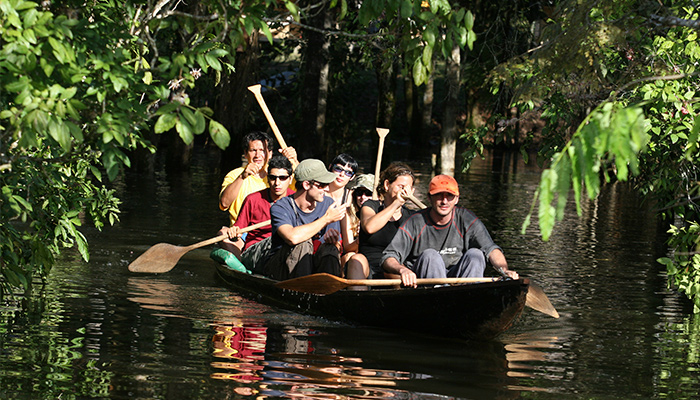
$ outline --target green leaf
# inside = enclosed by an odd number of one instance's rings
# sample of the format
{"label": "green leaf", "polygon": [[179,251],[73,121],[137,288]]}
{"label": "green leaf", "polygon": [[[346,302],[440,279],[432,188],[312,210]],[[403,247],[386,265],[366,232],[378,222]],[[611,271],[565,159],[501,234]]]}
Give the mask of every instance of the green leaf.
{"label": "green leaf", "polygon": [[472,31],[473,29],[474,21],[474,17],[473,13],[469,10],[467,10],[466,15],[464,19],[464,26],[468,31]]}
{"label": "green leaf", "polygon": [[209,124],[209,128],[210,134],[214,142],[219,148],[223,150],[227,148],[230,143],[230,136],[228,131],[223,125],[216,121],[212,120]]}
{"label": "green leaf", "polygon": [[199,134],[203,133],[206,127],[206,121],[204,116],[200,110],[196,110],[194,114],[195,121],[194,126],[194,133],[198,135]]}
{"label": "green leaf", "polygon": [[155,125],[154,130],[157,134],[165,132],[170,130],[174,127],[177,122],[177,117],[173,114],[162,114],[158,119]]}
{"label": "green leaf", "polygon": [[71,139],[68,128],[62,121],[51,118],[48,124],[49,133],[52,138],[57,141],[63,150],[67,153],[71,148]]}
{"label": "green leaf", "polygon": [[426,82],[427,78],[426,69],[424,65],[422,64],[421,59],[418,59],[414,62],[412,71],[415,85],[419,86]]}
{"label": "green leaf", "polygon": [[186,118],[178,118],[175,126],[178,133],[183,142],[188,145],[192,143],[194,139],[193,129],[192,125],[188,122]]}

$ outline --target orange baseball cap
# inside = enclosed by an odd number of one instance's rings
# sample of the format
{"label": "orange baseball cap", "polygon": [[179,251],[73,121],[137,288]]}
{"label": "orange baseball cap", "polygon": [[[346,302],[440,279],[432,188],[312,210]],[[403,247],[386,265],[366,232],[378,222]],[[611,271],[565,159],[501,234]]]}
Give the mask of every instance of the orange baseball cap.
{"label": "orange baseball cap", "polygon": [[444,192],[448,192],[458,196],[459,194],[459,190],[457,182],[453,177],[446,175],[437,175],[430,181],[429,188],[429,194],[432,195]]}

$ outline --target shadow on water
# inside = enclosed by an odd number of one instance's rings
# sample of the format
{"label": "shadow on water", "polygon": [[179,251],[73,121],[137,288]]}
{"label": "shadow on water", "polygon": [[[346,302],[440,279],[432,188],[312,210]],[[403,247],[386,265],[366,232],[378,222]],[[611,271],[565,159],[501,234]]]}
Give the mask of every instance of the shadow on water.
{"label": "shadow on water", "polygon": [[[126,266],[151,245],[162,242],[185,246],[213,236],[227,218],[216,206],[221,174],[202,154],[189,173],[127,177],[116,186],[124,201],[121,223],[102,232],[85,231],[91,246],[91,261],[83,262],[75,252],[66,253],[37,297],[5,301],[0,308],[0,398],[27,399],[111,398],[116,399],[362,398],[435,399],[590,398],[601,399],[696,398],[700,388],[700,319],[691,315],[688,301],[666,289],[665,275],[654,259],[664,254],[663,238],[648,207],[623,184],[610,185],[597,200],[585,203],[578,217],[573,202],[549,242],[540,241],[535,219],[524,235],[519,234],[539,178],[539,170],[513,154],[509,158],[476,160],[468,174],[461,175],[461,204],[473,210],[485,223],[497,243],[502,246],[512,268],[538,282],[562,316],[556,320],[526,308],[511,330],[489,342],[449,340],[396,331],[357,327],[277,309],[241,297],[217,280],[206,248],[187,253],[173,270],[163,275],[130,275]],[[421,175],[416,196],[424,201],[430,174],[428,166],[417,166]]]}

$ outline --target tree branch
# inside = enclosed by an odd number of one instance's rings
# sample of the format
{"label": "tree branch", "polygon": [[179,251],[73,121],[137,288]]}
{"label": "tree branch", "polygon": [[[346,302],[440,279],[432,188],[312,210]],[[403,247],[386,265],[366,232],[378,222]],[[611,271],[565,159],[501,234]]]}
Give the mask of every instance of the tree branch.
{"label": "tree branch", "polygon": [[671,27],[680,26],[686,27],[694,29],[700,29],[700,20],[693,20],[685,19],[673,16],[661,16],[654,14],[650,15],[650,19],[654,22],[660,25],[667,26]]}

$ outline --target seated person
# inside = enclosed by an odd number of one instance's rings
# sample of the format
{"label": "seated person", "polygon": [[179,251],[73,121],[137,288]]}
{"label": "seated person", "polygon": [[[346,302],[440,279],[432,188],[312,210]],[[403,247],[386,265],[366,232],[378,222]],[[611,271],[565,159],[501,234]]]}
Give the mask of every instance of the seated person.
{"label": "seated person", "polygon": [[244,242],[240,237],[240,230],[247,227],[270,219],[270,207],[277,201],[294,193],[289,187],[292,180],[292,166],[289,160],[281,155],[274,155],[268,163],[267,177],[270,187],[250,194],[244,201],[235,223],[232,227],[222,227],[218,234],[227,233],[231,242],[222,243],[221,247],[233,253],[249,271],[261,273],[256,269],[259,259],[266,258],[271,247],[271,229],[270,225],[250,231],[246,234]]}
{"label": "seated person", "polygon": [[387,272],[400,275],[403,286],[416,287],[416,278],[475,277],[483,277],[487,258],[497,271],[514,279],[518,279],[518,273],[508,269],[507,262],[501,248],[494,243],[485,226],[472,212],[457,205],[459,198],[459,190],[457,182],[452,176],[438,175],[432,179],[429,185],[430,207],[411,216],[400,228],[383,253],[382,262],[383,267]]}
{"label": "seated person", "polygon": [[330,184],[327,195],[337,201],[341,201],[345,193],[346,187],[350,181],[356,174],[358,167],[357,161],[350,155],[343,153],[335,157],[328,167],[328,170],[338,175],[336,177]]}
{"label": "seated person", "polygon": [[[338,243],[340,239],[339,222],[346,214],[346,205],[340,204],[326,195],[329,183],[335,179],[337,174],[327,171],[322,161],[314,159],[302,160],[294,172],[298,190],[291,196],[285,197],[273,204],[270,211],[272,223],[272,254],[264,263],[264,272],[266,276],[280,281],[319,272],[324,272],[340,276],[341,274]],[[315,251],[314,239],[322,238],[321,243]]]}
{"label": "seated person", "polygon": [[[384,277],[384,271],[381,265],[382,254],[393,238],[399,228],[414,212],[405,206],[405,194],[413,195],[414,174],[412,169],[403,163],[395,162],[388,166],[380,175],[380,179],[377,191],[382,200],[375,200],[369,199],[364,202],[360,212],[359,252],[347,262],[346,279],[364,279],[370,277],[374,279],[380,279]],[[366,189],[369,198],[372,194],[371,189]]]}

